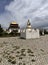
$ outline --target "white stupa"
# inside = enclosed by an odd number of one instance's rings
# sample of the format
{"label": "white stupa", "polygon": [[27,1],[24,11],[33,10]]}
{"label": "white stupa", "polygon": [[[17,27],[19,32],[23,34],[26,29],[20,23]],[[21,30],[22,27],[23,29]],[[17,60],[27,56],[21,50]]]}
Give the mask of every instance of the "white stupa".
{"label": "white stupa", "polygon": [[39,29],[32,29],[32,27],[30,21],[28,20],[26,28],[21,30],[21,35],[20,36],[21,38],[30,39],[36,38],[40,38]]}

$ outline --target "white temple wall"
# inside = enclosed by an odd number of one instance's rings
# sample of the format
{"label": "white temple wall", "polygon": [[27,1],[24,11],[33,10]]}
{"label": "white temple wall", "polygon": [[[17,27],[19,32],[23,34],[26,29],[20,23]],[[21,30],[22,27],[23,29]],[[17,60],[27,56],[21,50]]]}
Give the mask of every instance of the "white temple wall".
{"label": "white temple wall", "polygon": [[26,38],[26,32],[23,30],[22,29],[20,33],[21,33],[20,37],[21,35],[21,38]]}
{"label": "white temple wall", "polygon": [[31,31],[25,30],[27,31],[22,31],[21,33],[21,37],[27,39],[35,38],[39,38],[40,36],[38,28],[37,30],[32,29]]}
{"label": "white temple wall", "polygon": [[37,29],[33,31],[32,32],[32,38],[39,38],[40,37],[39,30]]}
{"label": "white temple wall", "polygon": [[24,38],[29,39],[33,38],[32,37],[32,31],[30,31],[26,30],[26,37]]}

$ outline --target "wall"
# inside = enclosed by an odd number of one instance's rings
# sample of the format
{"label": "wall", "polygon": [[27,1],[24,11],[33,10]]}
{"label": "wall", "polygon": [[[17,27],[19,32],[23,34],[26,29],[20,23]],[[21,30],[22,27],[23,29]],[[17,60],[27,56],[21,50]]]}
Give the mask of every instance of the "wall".
{"label": "wall", "polygon": [[27,30],[22,30],[21,33],[21,37],[24,38],[28,39],[35,38],[40,38],[39,30],[38,29],[34,30],[35,29],[30,30],[30,31],[26,29]]}

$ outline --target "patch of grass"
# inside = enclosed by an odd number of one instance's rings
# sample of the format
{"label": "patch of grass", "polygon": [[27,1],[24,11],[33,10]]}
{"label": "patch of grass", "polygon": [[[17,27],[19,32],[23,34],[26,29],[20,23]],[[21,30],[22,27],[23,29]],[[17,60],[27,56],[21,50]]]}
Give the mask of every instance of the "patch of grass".
{"label": "patch of grass", "polygon": [[16,57],[10,56],[9,57],[9,58],[14,59]]}
{"label": "patch of grass", "polygon": [[10,62],[13,64],[16,64],[16,61],[14,60]]}
{"label": "patch of grass", "polygon": [[21,53],[21,56],[26,56],[26,54],[25,53]]}
{"label": "patch of grass", "polygon": [[17,51],[17,54],[21,53],[19,52],[21,51]]}
{"label": "patch of grass", "polygon": [[26,65],[26,63],[23,63],[23,65]]}
{"label": "patch of grass", "polygon": [[28,55],[34,57],[36,55],[30,54]]}
{"label": "patch of grass", "polygon": [[21,52],[25,52],[25,49],[21,49]]}
{"label": "patch of grass", "polygon": [[18,58],[22,60],[24,58],[21,56]]}
{"label": "patch of grass", "polygon": [[20,46],[13,46],[14,50],[20,49]]}
{"label": "patch of grass", "polygon": [[2,62],[2,58],[0,58],[0,64]]}
{"label": "patch of grass", "polygon": [[12,64],[16,64],[16,60],[8,59],[8,62],[11,62]]}
{"label": "patch of grass", "polygon": [[22,65],[22,63],[20,61],[18,65]]}
{"label": "patch of grass", "polygon": [[29,50],[28,48],[27,53],[35,53],[30,49]]}
{"label": "patch of grass", "polygon": [[19,55],[16,55],[16,57],[19,57]]}
{"label": "patch of grass", "polygon": [[8,61],[9,62],[13,63],[11,64],[16,64],[16,60],[15,57],[9,56]]}
{"label": "patch of grass", "polygon": [[8,61],[9,62],[13,61],[9,58]]}
{"label": "patch of grass", "polygon": [[34,62],[37,60],[33,59],[30,61]]}
{"label": "patch of grass", "polygon": [[13,49],[12,51],[9,52],[14,53]]}
{"label": "patch of grass", "polygon": [[43,49],[39,49],[43,52],[45,51]]}

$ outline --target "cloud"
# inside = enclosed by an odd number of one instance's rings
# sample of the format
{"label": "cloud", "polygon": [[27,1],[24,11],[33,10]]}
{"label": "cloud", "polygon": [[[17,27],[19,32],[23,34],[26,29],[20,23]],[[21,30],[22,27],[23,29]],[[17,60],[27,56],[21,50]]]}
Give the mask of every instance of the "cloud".
{"label": "cloud", "polygon": [[4,12],[4,13],[0,15],[0,24],[2,24],[2,27],[8,27],[10,22],[15,20],[14,19],[14,18],[10,12]]}
{"label": "cloud", "polygon": [[[7,11],[6,16],[5,16],[5,14],[3,14],[3,17],[5,17],[4,19],[5,19],[5,21],[11,22],[10,21],[15,20],[17,21],[17,23],[19,23],[20,25],[24,25],[28,19],[30,19],[32,24],[36,26],[36,24],[39,26],[39,25],[42,25],[43,24],[45,25],[45,23],[47,24],[48,22],[46,21],[46,17],[48,17],[48,0],[15,0],[10,3],[9,5],[5,6],[5,9]],[[10,18],[8,19],[8,18]],[[7,17],[6,17],[7,16]],[[36,20],[37,20],[37,21]],[[44,21],[45,20],[45,21]]]}

